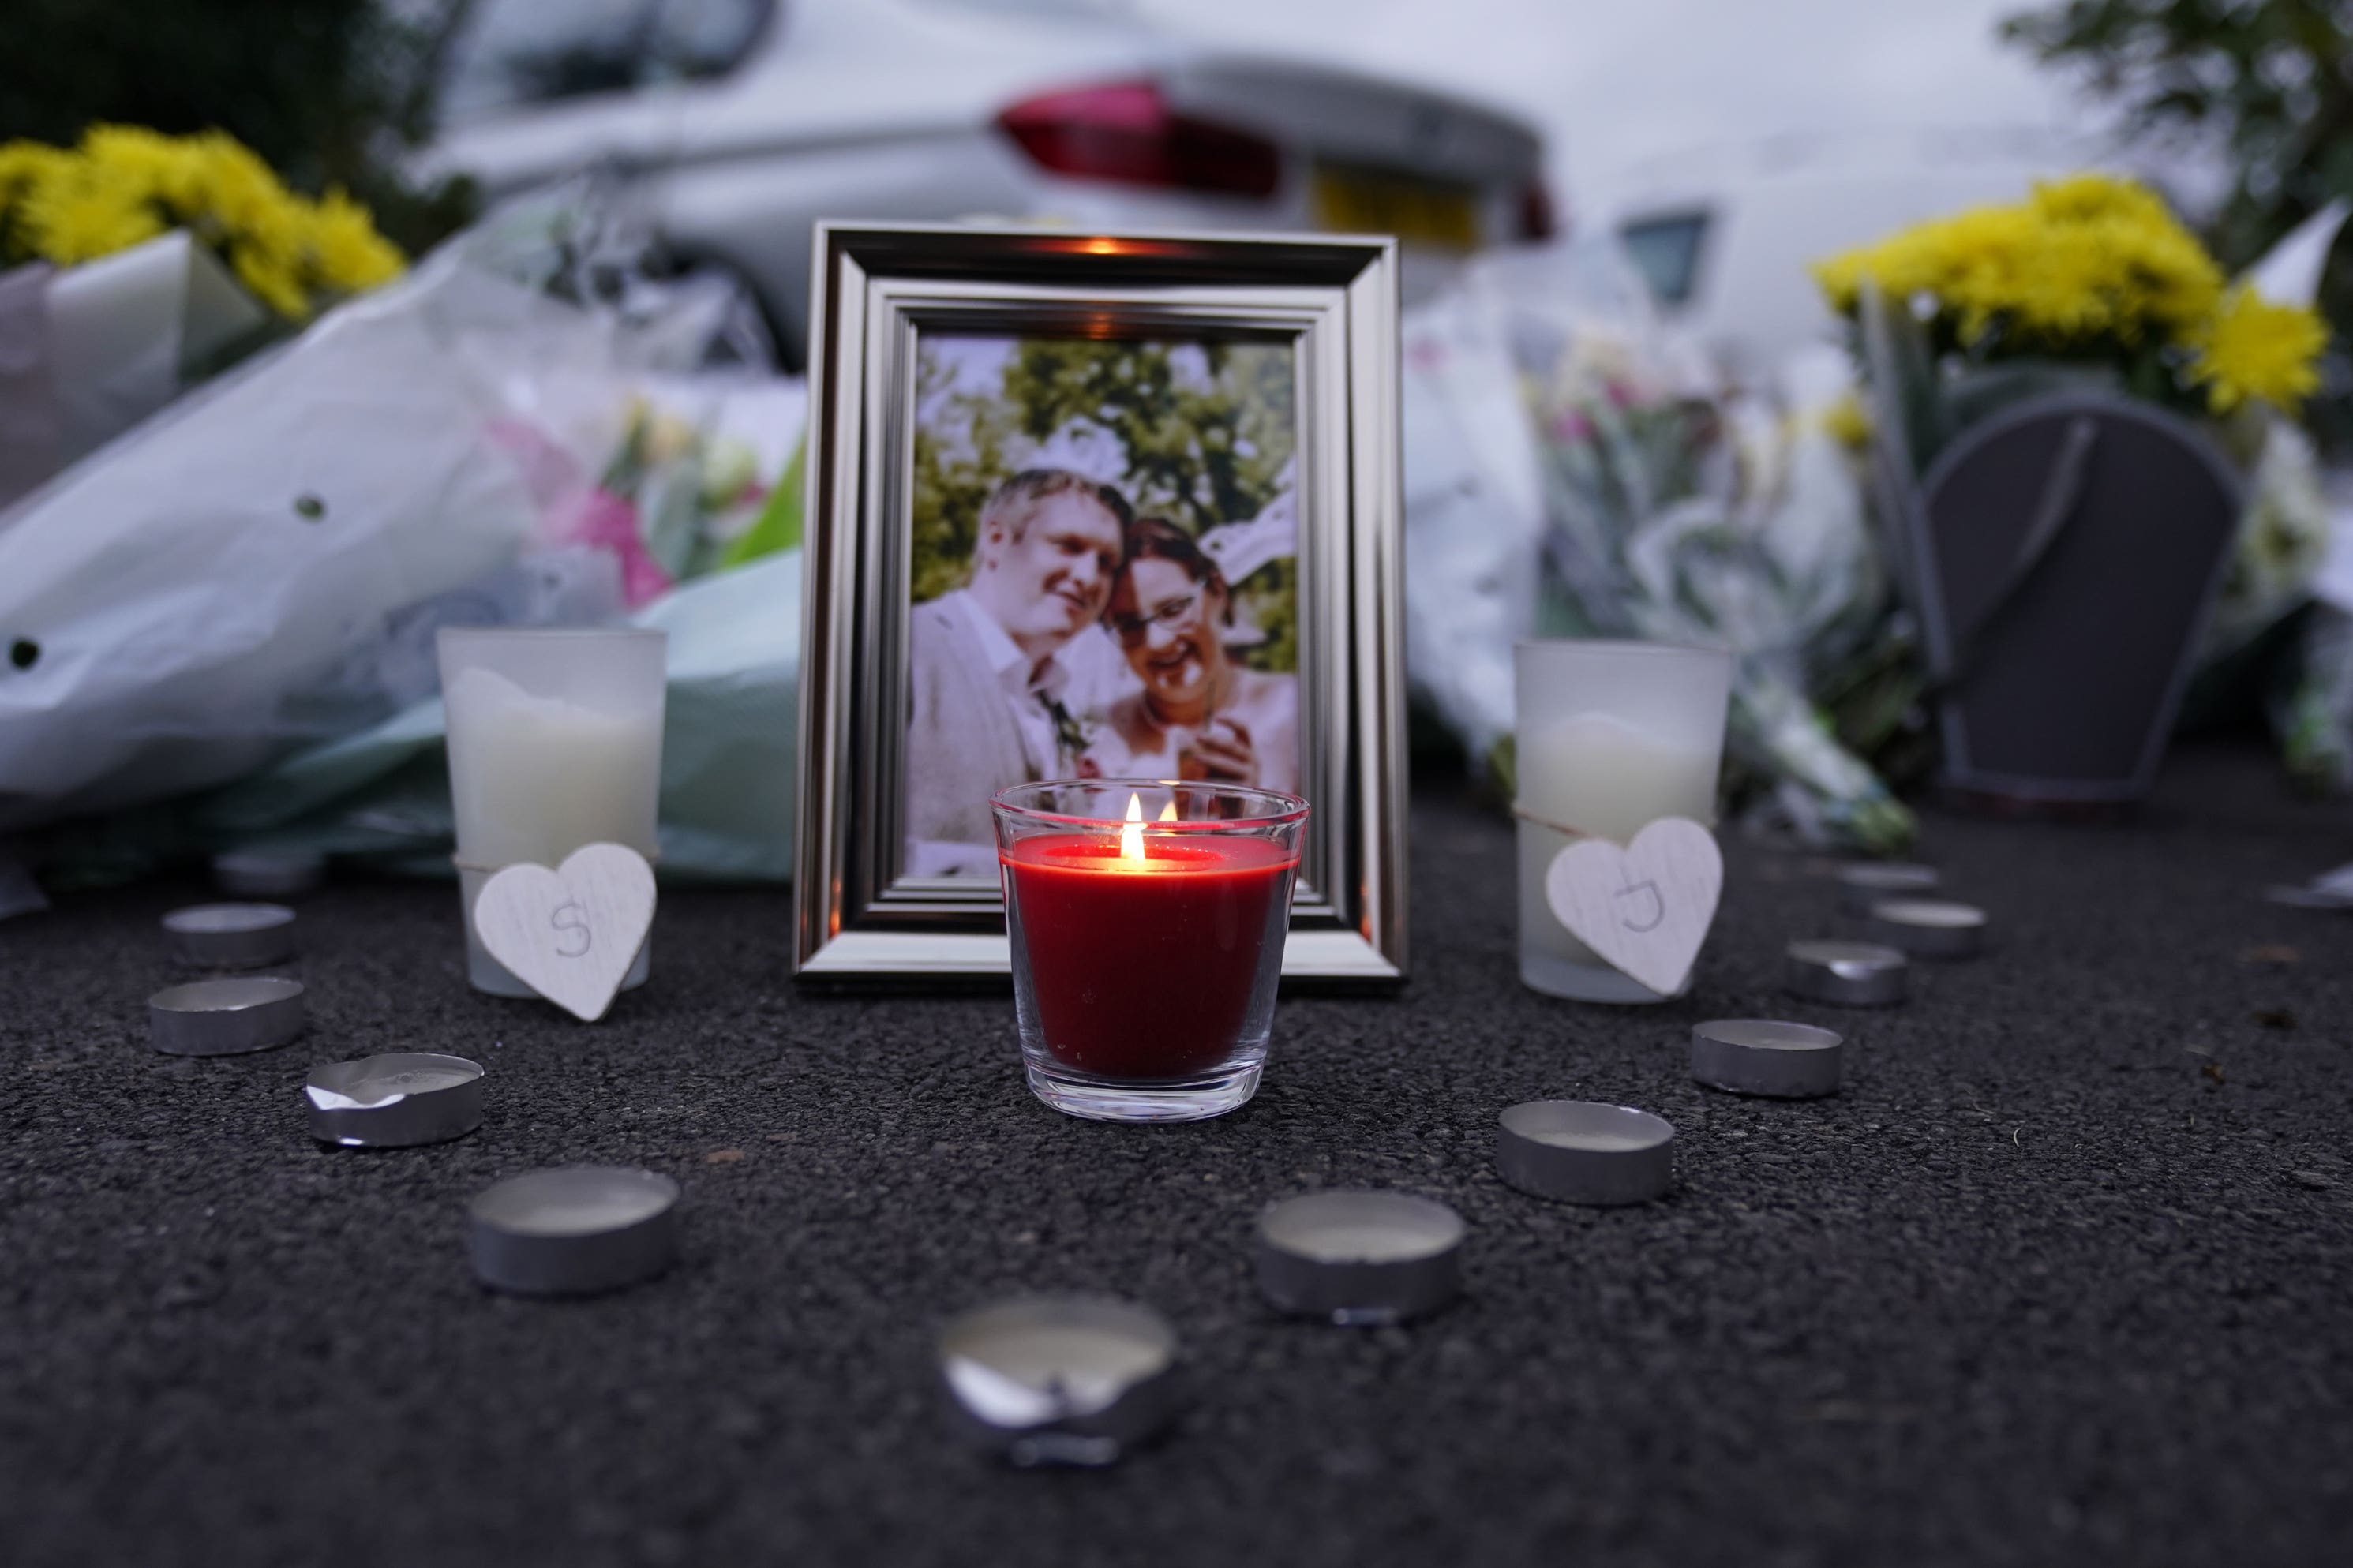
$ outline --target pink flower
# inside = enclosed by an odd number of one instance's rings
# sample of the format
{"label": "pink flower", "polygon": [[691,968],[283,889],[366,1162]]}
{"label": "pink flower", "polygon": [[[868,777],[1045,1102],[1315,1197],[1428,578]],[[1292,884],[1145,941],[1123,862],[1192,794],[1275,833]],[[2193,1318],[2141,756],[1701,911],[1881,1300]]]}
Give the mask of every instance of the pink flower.
{"label": "pink flower", "polygon": [[490,421],[486,433],[491,444],[512,458],[534,504],[545,510],[577,491],[586,479],[576,460],[541,428],[521,418],[501,417]]}
{"label": "pink flower", "polygon": [[1593,435],[1594,427],[1590,420],[1578,410],[1572,408],[1562,412],[1552,422],[1551,432],[1556,439],[1566,442],[1577,442],[1588,439]]}
{"label": "pink flower", "polygon": [[645,549],[635,505],[627,498],[599,488],[580,491],[558,504],[549,515],[553,532],[562,542],[586,544],[608,551],[617,558],[622,567],[624,599],[628,607],[636,608],[673,587],[674,580]]}

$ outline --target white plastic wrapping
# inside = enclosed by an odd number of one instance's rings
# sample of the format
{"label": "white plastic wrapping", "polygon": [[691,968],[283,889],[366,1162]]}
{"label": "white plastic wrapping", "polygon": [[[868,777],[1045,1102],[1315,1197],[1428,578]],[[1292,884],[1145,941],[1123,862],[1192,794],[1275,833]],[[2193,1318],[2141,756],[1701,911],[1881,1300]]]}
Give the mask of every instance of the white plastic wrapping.
{"label": "white plastic wrapping", "polygon": [[532,500],[513,462],[484,438],[512,382],[547,383],[568,358],[593,371],[605,358],[596,319],[466,264],[457,249],[407,280],[342,308],[293,343],[216,381],[27,497],[0,521],[0,830],[165,797],[249,773],[291,745],[375,719],[396,699],[364,678],[397,611],[480,581],[514,559],[535,521]]}
{"label": "white plastic wrapping", "polygon": [[1631,267],[1607,243],[1481,258],[1454,287],[1409,314],[1404,329],[1409,652],[1413,680],[1482,761],[1512,721],[1512,642],[1531,634],[1636,637],[1725,647],[1741,657],[1733,696],[1733,754],[1769,781],[1787,817],[1815,840],[1887,848],[1909,837],[1910,818],[1868,766],[1839,746],[1811,699],[1815,681],[1884,626],[1885,595],[1854,469],[1823,419],[1848,380],[1834,351],[1799,357],[1765,398],[1727,395],[1692,346],[1661,326]]}
{"label": "white plastic wrapping", "polygon": [[[796,549],[687,584],[629,617],[629,624],[669,632],[668,672],[659,810],[662,877],[786,881],[791,877],[802,560]],[[204,801],[194,826],[204,842],[265,841],[275,847],[359,856],[415,869],[445,872],[453,826],[447,787],[443,704],[434,696],[364,731],[314,746]]]}

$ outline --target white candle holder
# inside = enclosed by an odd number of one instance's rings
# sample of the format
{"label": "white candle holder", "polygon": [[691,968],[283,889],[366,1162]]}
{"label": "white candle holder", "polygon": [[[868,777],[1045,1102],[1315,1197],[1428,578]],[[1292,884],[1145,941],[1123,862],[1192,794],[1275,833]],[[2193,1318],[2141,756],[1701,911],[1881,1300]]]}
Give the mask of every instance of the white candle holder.
{"label": "white candle holder", "polygon": [[[483,885],[493,873],[517,862],[557,867],[574,851],[593,842],[618,843],[655,858],[665,688],[666,633],[641,629],[443,629],[438,634],[438,655],[448,722],[448,745],[470,983],[478,990],[501,996],[533,997],[534,990],[487,953],[475,929],[474,906]],[[649,972],[649,941],[621,984],[624,990],[644,984]]]}
{"label": "white candle holder", "polygon": [[1556,856],[1580,838],[1597,837],[1625,845],[1647,824],[1668,816],[1713,824],[1732,666],[1729,654],[1654,643],[1531,640],[1516,645],[1515,769],[1517,784],[1520,965],[1523,983],[1541,993],[1583,1001],[1644,1004],[1667,997],[1610,966],[1568,932],[1546,901],[1546,876]]}

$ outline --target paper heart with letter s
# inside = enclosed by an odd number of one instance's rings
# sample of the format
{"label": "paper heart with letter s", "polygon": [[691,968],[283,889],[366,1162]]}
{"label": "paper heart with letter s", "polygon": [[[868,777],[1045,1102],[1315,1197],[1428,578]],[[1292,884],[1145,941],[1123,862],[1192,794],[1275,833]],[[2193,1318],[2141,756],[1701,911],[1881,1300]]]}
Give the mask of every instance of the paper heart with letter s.
{"label": "paper heart with letter s", "polygon": [[1666,996],[1683,986],[1706,936],[1720,899],[1723,876],[1720,850],[1709,830],[1690,819],[1668,816],[1646,825],[1624,848],[1604,839],[1584,838],[1560,850],[1544,879],[1547,905],[1567,930],[1602,959],[1641,984]]}
{"label": "paper heart with letter s", "polygon": [[533,990],[586,1022],[602,1018],[648,938],[655,905],[655,878],[645,857],[626,846],[599,842],[581,847],[553,870],[532,863],[508,866],[491,877],[475,900],[474,928],[490,954]]}

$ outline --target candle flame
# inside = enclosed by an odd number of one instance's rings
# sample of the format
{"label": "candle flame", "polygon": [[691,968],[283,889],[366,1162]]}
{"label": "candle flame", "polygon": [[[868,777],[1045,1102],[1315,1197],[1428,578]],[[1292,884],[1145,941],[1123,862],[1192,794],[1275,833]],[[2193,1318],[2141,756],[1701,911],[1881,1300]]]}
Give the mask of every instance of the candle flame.
{"label": "candle flame", "polygon": [[1124,860],[1141,863],[1145,858],[1143,845],[1144,821],[1138,795],[1132,791],[1124,826],[1121,830],[1121,854]]}
{"label": "candle flame", "polygon": [[1176,803],[1173,799],[1165,805],[1156,820],[1165,822],[1177,820],[1177,814]]}

